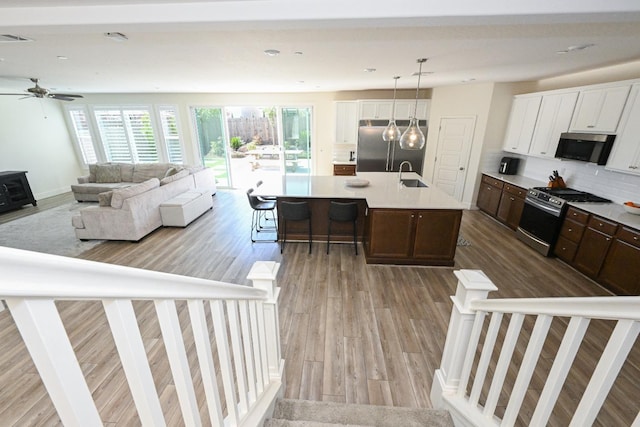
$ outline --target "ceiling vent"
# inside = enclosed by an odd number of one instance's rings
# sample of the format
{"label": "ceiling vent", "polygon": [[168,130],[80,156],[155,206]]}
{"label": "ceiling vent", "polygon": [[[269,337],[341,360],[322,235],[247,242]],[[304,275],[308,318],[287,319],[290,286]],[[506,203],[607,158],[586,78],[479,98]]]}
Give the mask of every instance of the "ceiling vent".
{"label": "ceiling vent", "polygon": [[0,42],[8,43],[13,42],[30,42],[34,40],[22,36],[10,34],[0,34]]}

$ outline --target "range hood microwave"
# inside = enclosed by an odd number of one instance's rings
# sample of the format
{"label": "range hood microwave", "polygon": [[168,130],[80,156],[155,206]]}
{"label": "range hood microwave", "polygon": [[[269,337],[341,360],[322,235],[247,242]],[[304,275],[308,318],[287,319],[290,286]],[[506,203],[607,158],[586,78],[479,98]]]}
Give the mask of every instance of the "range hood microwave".
{"label": "range hood microwave", "polygon": [[560,138],[555,157],[558,158],[582,161],[596,163],[599,165],[605,165],[607,161],[613,145],[616,135],[579,133],[562,133]]}

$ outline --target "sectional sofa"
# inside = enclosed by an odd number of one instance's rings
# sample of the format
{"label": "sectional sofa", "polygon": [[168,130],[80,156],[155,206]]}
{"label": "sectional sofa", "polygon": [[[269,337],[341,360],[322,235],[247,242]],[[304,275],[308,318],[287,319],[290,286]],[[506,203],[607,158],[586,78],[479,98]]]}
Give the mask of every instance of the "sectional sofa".
{"label": "sectional sofa", "polygon": [[198,207],[201,211],[198,215],[211,207],[211,198],[216,192],[215,178],[212,170],[201,167],[188,167],[170,164],[126,164],[112,163],[106,164],[90,165],[90,175],[78,178],[78,184],[72,185],[74,195],[77,201],[97,201],[98,204],[81,209],[71,220],[77,237],[82,240],[96,239],[137,241],[156,229],[163,225],[160,206],[165,202],[187,193],[200,193]]}

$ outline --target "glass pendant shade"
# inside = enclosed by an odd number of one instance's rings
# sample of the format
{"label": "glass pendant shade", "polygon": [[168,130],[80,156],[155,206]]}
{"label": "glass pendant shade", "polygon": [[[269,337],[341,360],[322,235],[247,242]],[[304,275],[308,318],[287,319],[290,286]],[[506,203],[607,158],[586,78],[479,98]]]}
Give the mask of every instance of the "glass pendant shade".
{"label": "glass pendant shade", "polygon": [[416,100],[413,118],[412,116],[409,126],[401,136],[399,143],[401,149],[410,150],[421,150],[425,145],[425,137],[419,127],[419,121],[417,115],[418,98],[420,85],[420,79],[422,72],[422,64],[428,59],[423,58],[416,61],[420,64],[419,67],[418,80],[416,92]]}
{"label": "glass pendant shade", "polygon": [[396,97],[397,81],[401,76],[394,76],[395,83],[394,86],[394,93],[393,98],[392,113],[391,118],[387,126],[383,132],[382,137],[385,142],[391,142],[400,141],[401,133],[396,123],[395,118],[395,105]]}
{"label": "glass pendant shade", "polygon": [[389,123],[383,132],[382,137],[385,142],[392,142],[399,141],[401,137],[401,133],[396,123],[395,119],[390,119]]}

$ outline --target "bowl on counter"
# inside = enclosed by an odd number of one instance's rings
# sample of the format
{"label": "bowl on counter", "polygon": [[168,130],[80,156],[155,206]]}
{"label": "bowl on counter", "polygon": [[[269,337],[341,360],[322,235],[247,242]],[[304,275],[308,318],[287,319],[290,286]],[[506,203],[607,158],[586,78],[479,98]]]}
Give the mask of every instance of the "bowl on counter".
{"label": "bowl on counter", "polygon": [[351,178],[346,180],[346,186],[359,188],[360,187],[365,187],[369,185],[369,181],[364,179],[355,178]]}
{"label": "bowl on counter", "polygon": [[624,204],[622,205],[625,211],[631,214],[640,215],[640,204],[635,204],[631,205],[627,204]]}

